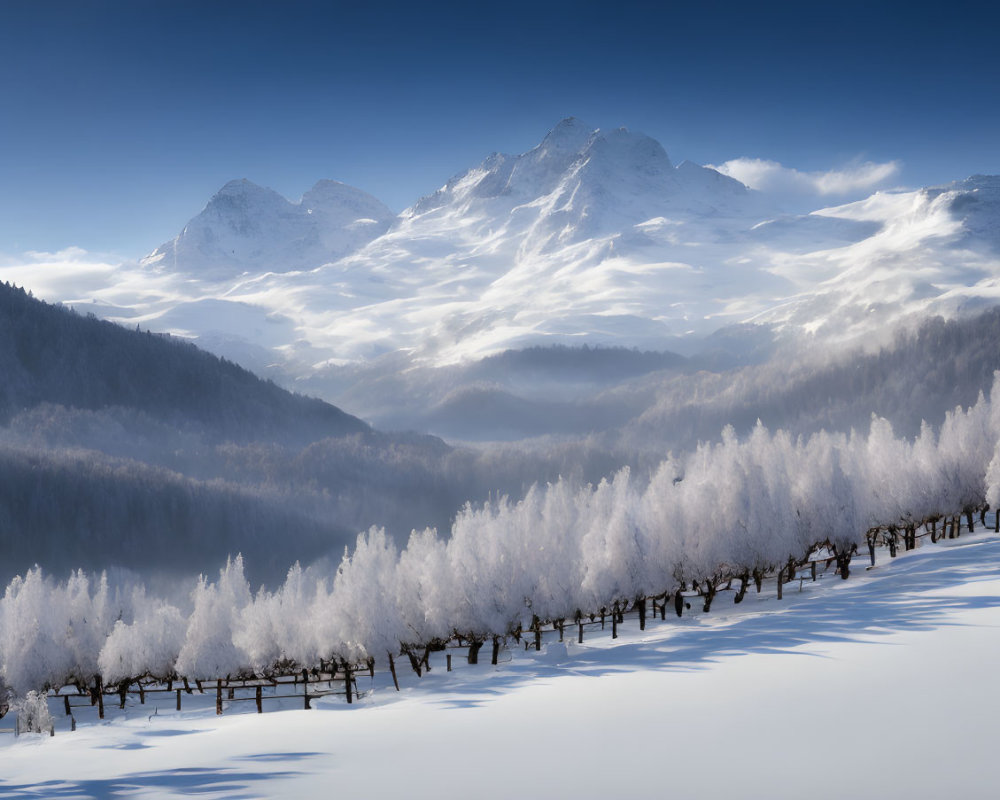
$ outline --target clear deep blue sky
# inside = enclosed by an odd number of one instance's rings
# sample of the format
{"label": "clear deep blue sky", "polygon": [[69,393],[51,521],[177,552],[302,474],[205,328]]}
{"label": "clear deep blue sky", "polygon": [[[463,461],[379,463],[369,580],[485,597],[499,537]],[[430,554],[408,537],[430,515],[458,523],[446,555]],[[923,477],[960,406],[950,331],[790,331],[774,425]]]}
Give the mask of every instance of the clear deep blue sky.
{"label": "clear deep blue sky", "polygon": [[532,147],[560,118],[574,114],[597,127],[630,127],[659,139],[673,159],[717,163],[740,156],[767,158],[801,169],[827,169],[854,158],[902,161],[901,182],[914,186],[1000,170],[1000,13],[993,2],[902,3],[598,2],[417,3],[213,2],[0,0],[0,254],[77,246],[127,257],[139,256],[175,234],[227,179],[246,177],[296,199],[319,178],[334,178],[364,188],[398,211],[492,151],[519,152]]}

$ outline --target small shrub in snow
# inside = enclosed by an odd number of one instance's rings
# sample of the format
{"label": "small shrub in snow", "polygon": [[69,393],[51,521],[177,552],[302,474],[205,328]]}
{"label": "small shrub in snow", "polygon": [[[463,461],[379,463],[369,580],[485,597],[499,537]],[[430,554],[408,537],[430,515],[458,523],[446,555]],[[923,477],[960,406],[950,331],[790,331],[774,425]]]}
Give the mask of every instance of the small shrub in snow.
{"label": "small shrub in snow", "polygon": [[15,708],[17,715],[17,733],[49,733],[53,726],[53,719],[49,711],[46,693],[31,690],[22,699],[15,704]]}

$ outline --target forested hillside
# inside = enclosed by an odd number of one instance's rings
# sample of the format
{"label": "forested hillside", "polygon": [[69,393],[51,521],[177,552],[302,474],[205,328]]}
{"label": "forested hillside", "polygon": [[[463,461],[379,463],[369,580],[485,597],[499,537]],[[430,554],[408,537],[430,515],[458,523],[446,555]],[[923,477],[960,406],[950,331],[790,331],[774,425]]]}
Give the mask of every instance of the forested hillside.
{"label": "forested hillside", "polygon": [[[131,330],[37,300],[23,290],[0,283],[0,563],[0,573],[6,578],[37,563],[58,573],[76,565],[92,569],[123,567],[145,573],[193,574],[232,552],[255,553],[254,579],[263,580],[283,574],[289,553],[306,561],[340,552],[360,528],[382,518],[391,480],[371,462],[385,461],[390,445],[361,420],[319,400],[290,393],[240,367],[175,338]],[[280,478],[277,471],[319,447],[323,466]],[[413,446],[419,450],[427,444],[418,436]]]}
{"label": "forested hillside", "polygon": [[0,389],[0,421],[7,422],[16,412],[45,403],[92,410],[114,407],[134,408],[154,419],[180,427],[195,425],[212,438],[242,441],[291,438],[303,441],[368,431],[367,424],[322,401],[292,394],[232,363],[209,354],[178,339],[148,333],[138,336],[117,325],[38,301],[22,289],[0,283],[0,373],[5,377]]}

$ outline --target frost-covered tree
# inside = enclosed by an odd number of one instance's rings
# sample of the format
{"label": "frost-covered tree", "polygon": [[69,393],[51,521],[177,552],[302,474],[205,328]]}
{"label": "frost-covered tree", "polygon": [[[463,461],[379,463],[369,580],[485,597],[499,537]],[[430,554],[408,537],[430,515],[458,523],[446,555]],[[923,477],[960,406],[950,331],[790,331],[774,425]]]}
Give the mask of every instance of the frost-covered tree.
{"label": "frost-covered tree", "polygon": [[177,658],[183,645],[188,622],[177,607],[157,598],[148,598],[142,588],[135,590],[132,599],[133,621],[117,620],[100,649],[98,657],[98,668],[105,682],[109,684],[134,680],[146,676],[163,679],[174,675]]}
{"label": "frost-covered tree", "polygon": [[372,528],[359,536],[353,554],[345,554],[335,577],[332,591],[329,596],[328,622],[317,624],[331,653],[354,662],[372,659],[381,660],[398,651],[399,644],[405,634],[396,603],[396,571],[398,559],[396,547],[383,528]]}
{"label": "frost-covered tree", "polygon": [[176,661],[176,670],[179,674],[195,678],[235,675],[249,669],[249,657],[233,642],[233,635],[238,628],[241,611],[251,602],[250,588],[244,576],[242,556],[237,555],[221,570],[217,583],[210,583],[202,576],[192,594],[193,610],[188,621],[184,642]]}

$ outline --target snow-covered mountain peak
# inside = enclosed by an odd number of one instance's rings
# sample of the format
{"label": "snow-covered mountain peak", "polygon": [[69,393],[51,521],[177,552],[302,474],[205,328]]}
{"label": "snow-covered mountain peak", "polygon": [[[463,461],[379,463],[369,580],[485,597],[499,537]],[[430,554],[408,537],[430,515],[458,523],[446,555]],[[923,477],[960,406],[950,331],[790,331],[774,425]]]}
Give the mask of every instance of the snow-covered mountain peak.
{"label": "snow-covered mountain peak", "polygon": [[276,194],[271,190],[260,186],[245,178],[229,180],[216,194],[215,197],[219,196],[264,193]]}
{"label": "snow-covered mountain peak", "polygon": [[209,201],[199,217],[210,217],[218,222],[235,230],[246,230],[259,227],[261,215],[269,213],[285,213],[292,204],[274,190],[260,186],[244,178],[230,181],[223,186]]}
{"label": "snow-covered mountain peak", "polygon": [[548,132],[541,142],[534,148],[521,156],[536,165],[550,162],[563,170],[577,158],[592,140],[597,131],[574,117],[570,117],[561,121],[558,125]]}
{"label": "snow-covered mountain peak", "polygon": [[[779,201],[709,167],[683,161],[675,165],[657,140],[625,128],[601,130],[572,117],[559,122],[535,147],[519,154],[494,153],[396,217],[373,197],[337,181],[319,181],[295,203],[246,180],[228,182],[176,239],[157,250],[145,263],[209,279],[214,285],[197,288],[203,294],[186,305],[168,291],[160,307],[144,313],[143,322],[167,330],[258,346],[262,363],[286,362],[287,373],[302,378],[333,364],[374,360],[396,352],[419,362],[446,365],[491,355],[504,349],[543,344],[610,344],[693,353],[725,325],[752,322],[785,332],[804,331],[842,341],[871,336],[897,319],[930,312],[951,314],[1000,293],[1000,177],[979,175],[949,185],[908,192],[879,192],[866,199],[800,214],[782,213]],[[219,311],[205,316],[204,297],[212,297]]]}
{"label": "snow-covered mountain peak", "polygon": [[202,212],[192,219],[175,239],[162,245],[142,261],[146,266],[195,275],[208,280],[227,280],[247,272],[285,272],[316,267],[349,254],[386,231],[395,219],[393,212],[374,197],[359,189],[336,181],[321,180],[295,204],[275,191],[258,185],[244,178],[228,182],[211,198]]}
{"label": "snow-covered mountain peak", "polygon": [[592,128],[572,116],[558,123],[537,146],[519,155],[493,154],[476,167],[452,178],[445,186],[402,213],[410,221],[429,214],[440,222],[446,218],[485,219],[493,230],[499,225],[508,233],[529,233],[536,243],[528,249],[538,250],[548,246],[557,232],[560,245],[630,228],[646,220],[673,212],[716,213],[720,207],[731,206],[749,193],[744,185],[711,169],[687,163],[682,169],[675,168],[663,147],[655,139],[623,127],[608,131]]}

